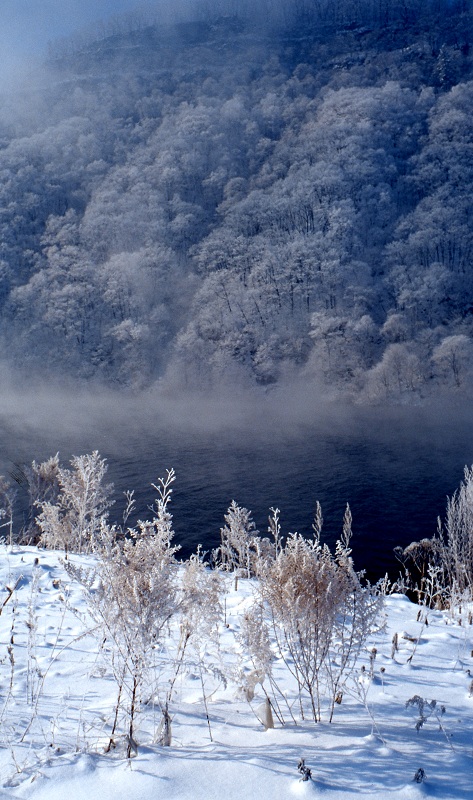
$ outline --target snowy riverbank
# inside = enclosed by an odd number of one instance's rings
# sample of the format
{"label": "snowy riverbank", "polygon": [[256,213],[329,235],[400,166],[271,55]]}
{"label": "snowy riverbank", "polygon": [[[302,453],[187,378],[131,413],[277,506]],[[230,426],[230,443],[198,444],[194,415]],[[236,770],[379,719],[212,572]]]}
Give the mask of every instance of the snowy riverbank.
{"label": "snowy riverbank", "polygon": [[[238,634],[245,609],[250,605],[255,583],[241,579],[236,592],[232,580],[226,578],[225,615],[220,624],[219,644],[204,644],[210,656],[204,675],[198,673],[197,660],[189,655],[175,680],[171,702],[172,746],[157,745],[162,715],[157,698],[142,698],[137,733],[138,753],[127,761],[124,741],[118,736],[113,752],[104,753],[116,699],[116,685],[101,657],[80,587],[64,570],[58,553],[27,548],[10,551],[3,547],[1,559],[0,674],[1,707],[0,750],[1,799],[60,800],[69,796],[82,800],[92,796],[105,800],[140,800],[151,797],[172,800],[238,800],[322,796],[328,800],[351,800],[355,798],[472,798],[473,740],[472,706],[473,632],[467,613],[428,611],[428,624],[417,618],[419,608],[401,594],[386,597],[386,628],[372,636],[340,705],[336,705],[333,724],[300,719],[293,684],[284,663],[273,664],[273,674],[282,693],[279,698],[284,727],[275,715],[275,729],[265,730],[258,718],[265,696],[259,683],[251,703],[242,696],[232,678],[241,657]],[[169,687],[173,652],[180,634],[172,628],[157,656],[161,686]],[[297,767],[301,757],[312,771],[312,781],[300,782]],[[283,694],[297,721],[295,725],[283,706]],[[413,781],[417,770],[425,771],[423,783]],[[415,697],[428,702],[420,715],[419,699],[406,706]],[[393,654],[393,636],[398,633],[398,648]]]}

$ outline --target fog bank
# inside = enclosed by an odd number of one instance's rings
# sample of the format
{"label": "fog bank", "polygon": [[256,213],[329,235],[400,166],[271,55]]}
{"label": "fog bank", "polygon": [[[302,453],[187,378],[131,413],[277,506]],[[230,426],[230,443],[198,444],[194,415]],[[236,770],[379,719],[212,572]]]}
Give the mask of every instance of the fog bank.
{"label": "fog bank", "polygon": [[[387,570],[398,574],[392,548],[435,534],[437,517],[444,515],[447,495],[451,496],[462,478],[464,464],[473,463],[473,415],[470,407],[437,404],[426,407],[359,408],[322,397],[313,386],[271,391],[220,391],[209,394],[148,392],[133,395],[111,390],[77,391],[46,386],[20,390],[3,388],[0,404],[0,473],[13,481],[32,460],[42,461],[59,451],[61,463],[66,467],[71,457],[96,450],[109,462],[108,478],[115,484],[110,520],[120,523],[125,489],[136,490],[136,518],[148,519],[155,494],[151,485],[171,467],[177,472],[172,504],[174,529],[185,556],[201,543],[205,550],[217,546],[225,513],[232,500],[251,510],[258,530],[265,536],[270,507],[280,507],[282,530],[310,535],[316,500],[321,503],[324,518],[323,539],[332,544],[340,534],[345,505],[349,502],[353,517],[353,551],[357,567],[368,567],[370,578],[377,578]],[[27,506],[26,485],[18,485],[18,508],[15,525],[19,530]]]}

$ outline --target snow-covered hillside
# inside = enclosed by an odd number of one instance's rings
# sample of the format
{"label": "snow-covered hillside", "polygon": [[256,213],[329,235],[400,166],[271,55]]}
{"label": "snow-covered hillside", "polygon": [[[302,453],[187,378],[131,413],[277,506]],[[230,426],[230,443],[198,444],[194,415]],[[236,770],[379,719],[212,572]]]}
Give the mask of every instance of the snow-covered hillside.
{"label": "snow-covered hillside", "polygon": [[[3,94],[0,127],[0,337],[3,361],[30,386],[32,377],[141,390],[161,386],[170,391],[303,385],[366,404],[437,398],[439,393],[463,397],[473,392],[472,198],[473,10],[471,0],[342,1],[335,3],[292,0],[229,3],[230,15],[224,14],[222,0],[175,2],[168,4],[172,23],[126,19],[53,46],[47,66],[28,81],[27,89]],[[187,7],[181,22],[178,5]]]}
{"label": "snow-covered hillside", "polygon": [[[473,668],[473,630],[468,609],[451,612],[424,611],[400,594],[386,597],[384,629],[372,636],[337,709],[332,724],[301,719],[293,682],[283,662],[273,664],[273,678],[282,692],[273,701],[274,728],[266,730],[261,721],[266,697],[259,683],[250,702],[237,689],[239,670],[246,671],[237,634],[256,587],[255,580],[240,580],[236,591],[233,578],[225,577],[225,610],[219,626],[219,641],[201,642],[208,658],[204,674],[199,667],[196,646],[186,657],[175,679],[169,710],[172,728],[171,746],[163,747],[159,690],[141,698],[136,734],[137,753],[127,760],[125,739],[117,734],[114,749],[105,754],[115,708],[117,687],[104,658],[107,643],[99,642],[79,584],[65,571],[61,553],[27,548],[1,548],[0,649],[1,681],[0,766],[3,798],[58,800],[63,798],[113,800],[160,798],[184,800],[250,798],[268,799],[321,796],[331,800],[358,798],[471,798],[473,759],[472,680],[468,671]],[[168,694],[170,677],[175,676],[179,631],[170,627],[156,656],[162,695]],[[312,781],[302,782],[297,767],[302,757],[312,773]],[[75,565],[90,566],[92,557],[71,556]],[[426,774],[421,784],[413,779],[420,769]],[[262,685],[272,695],[271,685]]]}

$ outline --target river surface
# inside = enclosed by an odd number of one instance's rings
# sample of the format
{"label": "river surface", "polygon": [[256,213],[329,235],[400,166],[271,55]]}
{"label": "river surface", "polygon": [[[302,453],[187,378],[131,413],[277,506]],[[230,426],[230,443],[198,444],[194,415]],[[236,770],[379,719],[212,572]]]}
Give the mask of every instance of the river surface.
{"label": "river surface", "polygon": [[[139,518],[149,518],[154,495],[151,485],[172,466],[177,474],[171,503],[177,540],[186,556],[201,543],[206,551],[218,544],[224,515],[232,499],[251,510],[258,530],[266,535],[269,507],[279,507],[283,532],[298,531],[309,536],[316,500],[322,504],[325,540],[332,545],[340,532],[347,501],[353,514],[353,553],[357,569],[365,569],[372,580],[388,571],[395,577],[399,567],[393,555],[393,548],[435,534],[438,515],[443,516],[447,499],[459,485],[465,464],[473,464],[473,428],[471,411],[465,408],[374,410],[325,408],[319,413],[316,407],[302,413],[286,414],[282,408],[262,407],[255,414],[247,407],[226,417],[224,402],[203,412],[198,403],[176,408],[171,420],[158,409],[137,412],[133,405],[122,407],[104,400],[89,410],[83,397],[79,409],[52,406],[27,421],[23,410],[0,417],[2,441],[1,470],[4,475],[14,472],[15,466],[43,459],[59,451],[64,465],[72,455],[98,450],[109,462],[109,477],[115,486],[111,520],[121,521],[124,489],[134,489]],[[19,486],[17,527],[25,504],[25,491]]]}

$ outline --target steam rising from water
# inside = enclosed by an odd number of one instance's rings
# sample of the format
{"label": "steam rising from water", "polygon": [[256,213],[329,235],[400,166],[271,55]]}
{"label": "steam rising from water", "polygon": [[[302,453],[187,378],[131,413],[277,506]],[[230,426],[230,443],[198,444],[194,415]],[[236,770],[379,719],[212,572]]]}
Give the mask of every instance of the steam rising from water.
{"label": "steam rising from water", "polygon": [[138,517],[146,519],[155,494],[149,485],[172,466],[178,475],[173,496],[174,527],[185,554],[202,542],[205,549],[217,546],[224,513],[232,499],[252,510],[258,529],[265,535],[270,506],[280,507],[284,533],[295,530],[309,535],[316,499],[323,505],[325,539],[332,543],[339,535],[345,504],[350,502],[354,523],[353,549],[356,567],[369,569],[370,577],[377,578],[388,569],[397,574],[392,547],[435,534],[437,515],[444,515],[446,495],[451,495],[460,482],[464,465],[473,463],[473,416],[470,409],[446,407],[373,409],[344,405],[322,397],[315,387],[293,386],[269,392],[226,388],[206,395],[150,391],[135,395],[96,389],[74,390],[51,385],[22,389],[12,383],[8,390],[4,386],[0,404],[0,429],[3,444],[0,459],[0,474],[11,474],[15,464],[29,464],[33,458],[40,461],[59,451],[62,463],[66,464],[71,456],[97,450],[109,460],[109,478],[115,482],[117,504],[112,509],[111,519],[120,521],[120,496],[125,489],[136,489]]}
{"label": "steam rising from water", "polygon": [[317,385],[301,381],[271,389],[245,388],[235,385],[222,386],[211,391],[188,392],[156,387],[140,392],[106,389],[88,384],[78,385],[35,381],[18,383],[4,368],[2,392],[0,398],[0,423],[22,434],[22,438],[38,436],[51,439],[51,449],[58,449],[53,440],[89,440],[94,449],[100,449],[99,443],[106,437],[108,450],[115,450],[114,442],[121,443],[138,432],[149,430],[185,431],[211,436],[225,430],[235,430],[241,436],[288,439],[300,436],[303,428],[338,435],[349,432],[363,432],[367,438],[388,437],[410,441],[432,440],[434,447],[439,438],[447,441],[454,430],[470,428],[473,420],[473,410],[459,399],[453,414],[453,399],[416,407],[376,407],[366,408],[343,402],[321,391]]}

